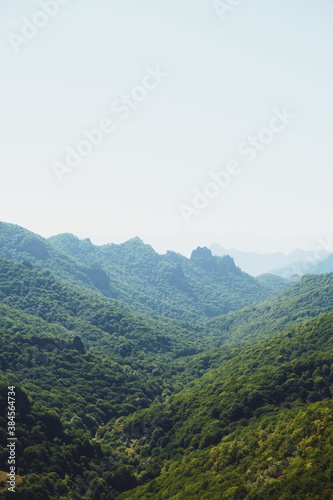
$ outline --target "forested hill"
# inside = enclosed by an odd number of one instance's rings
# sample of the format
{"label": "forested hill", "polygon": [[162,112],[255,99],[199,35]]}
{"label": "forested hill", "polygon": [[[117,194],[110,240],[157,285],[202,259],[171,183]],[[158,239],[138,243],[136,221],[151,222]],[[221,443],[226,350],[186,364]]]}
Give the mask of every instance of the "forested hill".
{"label": "forested hill", "polygon": [[159,255],[149,245],[145,245],[138,237],[123,244],[117,245],[112,244],[99,247],[94,246],[88,241],[81,241],[71,235],[61,235],[52,239],[53,243],[58,245],[63,251],[67,251],[81,262],[87,265],[97,262],[109,275],[113,286],[117,291],[121,299],[134,304],[136,308],[143,309],[151,313],[179,318],[206,316],[211,317],[226,313],[262,299],[271,295],[270,290],[256,280],[236,267],[233,260],[229,257],[213,257],[210,251],[205,248],[199,248],[192,252],[192,257],[188,259],[171,251],[164,255]]}
{"label": "forested hill", "polygon": [[48,323],[58,325],[81,337],[86,346],[100,352],[107,353],[125,358],[129,356],[138,356],[141,351],[155,355],[156,362],[163,353],[169,359],[195,353],[201,347],[209,345],[209,339],[195,325],[189,330],[181,326],[174,320],[154,319],[141,312],[134,312],[122,307],[114,300],[106,298],[91,291],[71,286],[56,280],[49,271],[41,271],[33,269],[26,265],[10,261],[0,257],[0,303],[6,305],[42,319]]}
{"label": "forested hill", "polygon": [[333,273],[321,275],[307,275],[287,290],[272,298],[257,304],[245,308],[237,313],[233,313],[209,320],[209,330],[217,333],[220,338],[221,343],[225,341],[237,343],[241,340],[249,339],[251,342],[263,340],[264,337],[271,336],[297,323],[314,318],[323,313],[333,311]]}
{"label": "forested hill", "polygon": [[[15,496],[8,497],[23,500],[56,500],[67,496],[79,499],[116,498],[118,492],[129,487],[128,478],[110,454],[104,452],[95,438],[96,429],[116,418],[149,406],[155,400],[161,401],[182,388],[182,383],[172,381],[179,372],[176,362],[181,357],[188,356],[209,345],[209,339],[195,327],[190,331],[181,327],[173,320],[158,321],[142,313],[121,309],[115,301],[93,292],[58,282],[49,271],[32,269],[27,265],[0,258],[0,401],[2,410],[6,408],[7,386],[16,386],[18,447],[18,473],[23,482]],[[0,416],[0,495],[7,498],[1,478],[6,477],[6,422],[3,412]]]}
{"label": "forested hill", "polygon": [[99,440],[106,447],[116,447],[121,443],[134,451],[129,455],[122,455],[129,467],[135,464],[135,470],[150,471],[151,479],[146,485],[119,497],[124,499],[207,499],[286,500],[330,500],[333,493],[332,467],[333,439],[332,417],[333,405],[333,314],[329,313],[308,323],[294,327],[261,344],[246,350],[219,368],[211,371],[165,402],[118,421],[111,427],[107,426],[99,431]]}
{"label": "forested hill", "polygon": [[45,239],[16,226],[0,223],[0,408],[6,408],[7,386],[16,386],[17,456],[17,492],[5,492],[7,461],[7,422],[3,411],[0,416],[0,497],[6,500],[145,500],[221,500],[329,500],[333,498],[332,463],[333,331],[333,274],[308,275],[293,283],[270,275],[253,278],[237,268],[230,257],[214,257],[206,247],[194,250],[190,259],[171,252],[161,256],[137,238],[120,245],[95,246],[89,241],[66,235]]}
{"label": "forested hill", "polygon": [[[332,347],[332,313],[310,322],[310,318],[333,308],[333,275],[309,276],[278,296],[264,302],[210,321],[201,332],[198,325],[193,331],[182,328],[173,321],[157,321],[143,314],[122,310],[116,302],[91,291],[78,289],[57,281],[49,272],[32,269],[27,265],[0,259],[0,398],[3,408],[8,384],[17,386],[19,434],[19,471],[21,483],[16,496],[18,500],[73,498],[111,500],[128,490],[123,498],[177,498],[178,494],[199,500],[205,491],[211,498],[228,498],[265,499],[268,494],[273,498],[304,499],[293,492],[299,483],[302,496],[308,486],[323,499],[332,484],[327,478],[331,449],[328,445],[330,437],[325,431],[330,414]],[[1,433],[0,470],[6,470],[5,433]],[[300,322],[298,326],[281,334],[285,326]],[[309,441],[313,428],[318,429],[318,438]],[[213,343],[223,343],[221,347],[212,349]],[[5,430],[5,420],[0,416],[1,427]]]}
{"label": "forested hill", "polygon": [[46,239],[17,226],[0,222],[0,254],[9,259],[27,263],[39,269],[47,269],[56,277],[98,292],[129,304],[131,308],[155,315],[187,320],[202,317],[213,317],[236,310],[269,297],[290,285],[288,281],[276,283],[271,280],[269,283],[254,278],[238,269],[230,257],[214,257],[208,248],[198,248],[194,250],[190,259],[170,251],[161,256],[137,237],[121,245],[112,244],[101,246],[94,246],[90,240],[80,240],[69,233]]}
{"label": "forested hill", "polygon": [[[172,373],[166,365],[172,354],[172,341],[168,343],[161,333],[160,339],[150,336],[148,327],[140,331],[138,342],[125,335],[133,329],[122,324],[123,331],[100,337],[98,343],[86,337],[84,328],[77,337],[78,331],[69,324],[68,329],[57,323],[49,323],[42,319],[4,305],[0,306],[0,498],[23,500],[58,500],[63,498],[88,499],[102,498],[109,499],[117,498],[117,491],[127,489],[130,485],[111,455],[103,450],[95,438],[96,430],[116,418],[149,406],[155,399],[162,400],[173,391],[170,382]],[[17,437],[17,474],[23,482],[16,494],[4,492],[3,478],[8,470],[5,410],[7,405],[7,386],[15,386]],[[157,343],[163,341],[168,353],[158,352]],[[92,336],[102,334],[102,328],[90,327]],[[109,346],[113,346],[112,352],[108,351],[108,337],[110,337]],[[95,349],[88,348],[91,343],[95,344]],[[158,337],[159,332],[155,331],[154,336]],[[77,326],[85,326],[82,322]]]}
{"label": "forested hill", "polygon": [[99,268],[95,266],[90,267],[81,264],[68,254],[55,247],[42,237],[23,228],[16,225],[0,222],[0,255],[8,259],[29,264],[34,268],[48,270],[56,277],[67,281],[72,284],[79,285],[93,290],[103,294],[109,297],[114,297],[116,294],[112,288],[109,280],[105,273]]}
{"label": "forested hill", "polygon": [[306,324],[314,318],[333,311],[333,273],[317,276],[306,276],[292,287],[275,297],[236,312],[232,312],[226,315],[208,320],[205,326],[209,335],[208,340],[220,349],[207,348],[199,353],[181,361],[183,367],[182,382],[193,380],[193,374],[199,378],[211,368],[216,368],[246,349],[254,345],[259,345],[264,341],[272,338],[288,328],[301,324]]}

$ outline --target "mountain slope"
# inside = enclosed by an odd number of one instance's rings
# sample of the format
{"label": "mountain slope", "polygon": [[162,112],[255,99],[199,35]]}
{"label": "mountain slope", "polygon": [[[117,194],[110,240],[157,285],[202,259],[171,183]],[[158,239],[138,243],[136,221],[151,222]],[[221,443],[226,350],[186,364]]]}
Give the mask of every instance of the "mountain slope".
{"label": "mountain slope", "polygon": [[[327,314],[311,322],[303,323],[263,343],[245,350],[193,382],[164,402],[135,413],[136,408],[148,405],[165,386],[165,375],[157,376],[145,361],[140,375],[139,363],[135,371],[91,352],[85,353],[80,342],[75,342],[73,332],[5,306],[0,306],[2,369],[0,378],[6,385],[19,384],[31,400],[21,392],[20,400],[27,401],[24,413],[35,412],[28,417],[34,435],[29,437],[29,427],[24,417],[19,413],[23,437],[19,473],[24,479],[19,488],[35,496],[37,491],[46,499],[57,500],[59,491],[85,499],[95,498],[95,491],[109,499],[130,488],[135,488],[119,498],[194,498],[203,492],[213,498],[233,498],[266,499],[268,494],[274,498],[303,498],[306,487],[323,499],[332,484],[327,479],[331,462],[330,434],[325,432],[332,409],[325,398],[331,397],[333,354],[333,314]],[[305,456],[303,447],[315,425],[320,440],[310,440]],[[40,278],[44,273],[27,270]],[[301,496],[294,495],[296,483]],[[97,428],[97,441],[91,440]],[[278,435],[278,448],[272,434]],[[12,264],[16,269],[24,266]]]}
{"label": "mountain slope", "polygon": [[35,268],[48,270],[56,277],[69,282],[69,283],[85,287],[103,294],[109,297],[115,297],[116,293],[112,288],[108,276],[97,266],[90,267],[81,264],[68,254],[56,248],[45,239],[36,234],[16,225],[0,222],[0,255],[10,260],[26,263]]}
{"label": "mountain slope", "polygon": [[202,351],[192,356],[177,361],[177,369],[180,373],[174,373],[174,380],[185,384],[197,378],[201,377],[211,369],[219,366],[235,357],[241,352],[254,345],[258,345],[262,342],[275,336],[286,329],[307,321],[328,312],[333,311],[333,274],[315,276],[306,276],[291,288],[270,299],[235,312],[216,318],[207,321],[203,326],[208,334],[208,339],[216,346],[212,349],[209,345]]}
{"label": "mountain slope", "polygon": [[92,347],[100,352],[116,354],[121,357],[134,356],[136,352],[143,351],[153,356],[163,355],[167,357],[178,356],[196,352],[200,336],[200,330],[194,326],[190,331],[182,327],[175,321],[171,320],[156,320],[142,313],[136,313],[122,307],[114,300],[98,295],[91,291],[69,286],[65,283],[59,282],[47,271],[39,271],[18,263],[12,262],[0,257],[0,302],[29,314],[40,317],[49,323],[57,323],[75,334],[80,335],[88,347]]}
{"label": "mountain slope", "polygon": [[330,256],[317,263],[316,264],[316,265],[311,268],[309,272],[312,274],[320,274],[333,272],[333,255],[330,255]]}
{"label": "mountain slope", "polygon": [[[17,407],[16,420],[19,439],[16,452],[19,458],[16,471],[22,481],[14,498],[56,500],[64,496],[88,500],[102,494],[104,499],[113,499],[130,484],[120,468],[115,467],[110,453],[106,454],[94,437],[98,428],[111,420],[149,406],[157,397],[160,402],[175,390],[170,380],[176,368],[168,367],[167,362],[175,357],[171,339],[165,339],[160,331],[156,330],[153,334],[157,339],[149,336],[149,328],[141,330],[137,338],[130,340],[135,322],[133,317],[129,330],[123,332],[124,336],[113,333],[111,343],[116,342],[112,350],[108,349],[107,337],[96,342],[94,336],[103,332],[103,321],[101,327],[85,326],[83,321],[76,323],[76,317],[68,317],[59,300],[58,323],[49,323],[40,318],[2,304],[0,306],[0,407],[6,409],[8,386],[15,386]],[[43,279],[45,272],[27,270],[28,274],[20,273],[27,287],[29,274],[37,278],[46,303],[54,310],[56,304],[49,299],[53,292],[58,292],[57,283],[49,276],[52,293],[48,296]],[[3,412],[0,416],[0,472],[7,470],[7,442],[6,423]],[[166,342],[168,346],[164,353],[156,349],[156,342]],[[0,483],[0,494],[2,498],[12,498],[12,493],[5,494]],[[31,292],[28,308],[34,308],[34,298]],[[21,271],[21,264],[10,263],[15,270]],[[188,349],[190,340],[188,339],[181,349]],[[60,324],[69,320],[68,329]],[[95,345],[95,349],[88,349],[88,345]],[[18,291],[15,281],[12,286]],[[121,323],[122,328],[126,328],[126,323]],[[3,275],[3,265],[0,274]]]}
{"label": "mountain slope", "polygon": [[150,247],[137,238],[120,245],[95,246],[88,240],[80,240],[74,236],[66,234],[46,239],[17,226],[0,223],[0,254],[8,259],[26,263],[36,268],[48,270],[56,277],[66,281],[95,291],[128,304],[134,310],[140,310],[150,314],[190,321],[201,318],[218,316],[272,296],[275,291],[238,269],[230,257],[214,257],[207,248],[197,248],[189,259],[170,251],[165,255],[159,255]]}
{"label": "mountain slope", "polygon": [[257,276],[257,280],[269,290],[271,291],[271,295],[273,296],[289,288],[294,282],[299,279],[286,279],[276,275],[272,274],[264,274]]}
{"label": "mountain slope", "polygon": [[111,434],[105,434],[107,428],[100,431],[100,438],[105,446],[111,446],[120,441],[133,448],[134,452],[128,463],[139,462],[135,470],[148,471],[158,479],[148,481],[147,485],[122,495],[121,499],[165,498],[262,499],[329,499],[333,491],[333,483],[330,473],[333,468],[332,455],[332,432],[333,330],[333,312],[286,331],[266,342],[246,350],[219,368],[211,371],[166,402],[117,421]]}
{"label": "mountain slope", "polygon": [[237,313],[233,313],[210,320],[209,325],[210,331],[215,331],[220,338],[221,342],[238,342],[242,339],[248,339],[252,341],[259,341],[275,333],[307,319],[311,319],[321,314],[333,310],[333,273],[325,275],[308,275],[304,277],[287,290],[272,298],[255,305],[248,307]]}
{"label": "mountain slope", "polygon": [[86,240],[82,241],[72,235],[64,234],[49,239],[53,244],[86,265],[98,264],[110,277],[111,283],[118,293],[118,297],[128,303],[132,304],[138,309],[155,314],[186,319],[193,317],[205,316],[212,317],[234,310],[272,295],[271,291],[251,277],[236,267],[230,257],[218,258],[213,256],[207,248],[197,248],[189,259],[173,252],[168,252],[164,255],[157,254],[149,245],[145,245],[138,237],[120,245],[111,244],[98,247]]}
{"label": "mountain slope", "polygon": [[285,278],[288,278],[292,276],[297,275],[301,276],[307,274],[320,274],[329,273],[333,272],[333,255],[329,255],[328,257],[323,257],[317,260],[311,259],[309,260],[299,261],[289,266],[273,270],[272,273]]}
{"label": "mountain slope", "polygon": [[[207,248],[197,248],[188,259],[172,252],[162,256],[137,239],[118,245],[95,246],[89,241],[63,235],[46,240],[15,226],[0,225],[1,248],[13,261],[0,256],[0,400],[4,408],[8,384],[17,386],[19,445],[17,470],[20,482],[16,496],[19,500],[56,500],[63,498],[90,500],[183,498],[249,500],[282,499],[317,500],[333,498],[332,465],[333,328],[333,274],[307,276],[283,291],[290,281],[268,274],[255,279],[239,270],[230,257],[215,258]],[[0,415],[0,478],[6,476],[6,420]],[[107,280],[110,294],[92,279],[91,270]],[[12,497],[0,485],[0,495],[7,499]],[[221,310],[227,314],[215,317]]]}
{"label": "mountain slope", "polygon": [[[214,255],[219,256],[230,255],[241,269],[253,276],[258,276],[262,274],[273,273],[277,269],[291,266],[296,263],[308,259],[314,261],[313,251],[299,250],[294,251],[288,255],[282,254],[284,253],[261,254],[253,252],[248,252],[240,251],[234,248],[227,250],[220,245],[216,243],[209,247]],[[295,272],[291,274],[296,274]]]}
{"label": "mountain slope", "polygon": [[[192,452],[191,456],[164,462],[163,473],[144,486],[140,486],[119,496],[119,500],[165,500],[195,499],[206,500],[265,500],[270,499],[277,500],[331,500],[333,495],[332,470],[332,418],[333,402],[326,398],[324,401],[308,404],[303,407],[277,409],[268,416],[252,420],[247,424],[238,426],[222,439],[218,445],[202,451]],[[177,449],[179,456],[182,451]]]}

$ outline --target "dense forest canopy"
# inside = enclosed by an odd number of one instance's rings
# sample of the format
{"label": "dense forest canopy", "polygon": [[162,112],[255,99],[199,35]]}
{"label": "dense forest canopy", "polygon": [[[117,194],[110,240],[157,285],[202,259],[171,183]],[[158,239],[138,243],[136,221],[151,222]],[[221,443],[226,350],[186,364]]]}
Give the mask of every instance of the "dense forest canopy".
{"label": "dense forest canopy", "polygon": [[[97,246],[68,234],[46,239],[17,226],[0,223],[0,450],[0,496],[5,499],[32,500],[163,499],[298,500],[333,499],[332,462],[333,329],[333,274],[309,275],[292,281],[266,274],[255,279],[241,271],[229,256],[214,257],[207,248],[196,248],[189,259],[173,252],[161,256],[137,238],[120,245]],[[17,470],[16,493],[7,491],[5,478],[8,470],[7,427],[6,419],[8,386],[14,386],[16,394]]]}
{"label": "dense forest canopy", "polygon": [[144,244],[138,237],[119,245],[112,244],[101,246],[94,246],[90,240],[80,240],[69,233],[46,239],[17,226],[0,223],[0,254],[8,259],[26,263],[38,269],[48,270],[57,278],[98,292],[109,298],[114,298],[136,311],[140,310],[154,316],[162,316],[185,321],[224,314],[269,297],[290,286],[293,282],[272,276],[260,279],[256,279],[240,270],[229,256],[216,257],[206,248],[198,248],[194,250],[190,259],[174,252],[168,252],[164,255],[157,254],[151,246]]}

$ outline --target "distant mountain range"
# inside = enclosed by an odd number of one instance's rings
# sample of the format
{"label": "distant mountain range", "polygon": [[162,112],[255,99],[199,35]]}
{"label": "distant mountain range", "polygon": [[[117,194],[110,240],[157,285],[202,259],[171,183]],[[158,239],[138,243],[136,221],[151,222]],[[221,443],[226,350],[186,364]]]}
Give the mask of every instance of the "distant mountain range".
{"label": "distant mountain range", "polygon": [[271,273],[285,278],[289,278],[296,275],[315,274],[327,273],[333,271],[333,256],[326,257],[319,261],[316,258],[313,251],[309,251],[298,249],[287,255],[282,253],[260,254],[253,252],[245,252],[234,249],[227,250],[217,242],[210,246],[213,255],[219,256],[230,255],[241,269],[253,276],[258,276],[265,273]]}
{"label": "distant mountain range", "polygon": [[[333,491],[332,470],[333,442],[332,418],[333,408],[333,273],[312,275],[290,279],[267,273],[254,278],[237,267],[231,256],[216,256],[206,247],[196,247],[189,259],[172,251],[161,256],[137,237],[122,244],[98,246],[67,233],[46,239],[15,225],[0,223],[0,408],[7,408],[9,387],[15,387],[15,415],[18,439],[15,445],[18,454],[15,499],[55,500],[68,498],[88,500],[191,499],[199,500],[331,499]],[[0,415],[0,497],[9,500],[13,497],[6,484],[8,471],[8,448],[7,429],[12,428],[10,414],[6,418]],[[332,265],[332,257],[313,264],[313,271],[324,271]]]}
{"label": "distant mountain range", "polygon": [[272,270],[272,273],[277,275],[281,277],[288,278],[294,275],[317,274],[321,274],[333,272],[333,255],[329,255],[321,260],[315,260],[309,259],[301,261],[296,262],[288,266],[278,269]]}
{"label": "distant mountain range", "polygon": [[274,295],[292,284],[287,280],[280,279],[258,280],[238,268],[230,256],[218,257],[213,255],[209,249],[199,247],[193,251],[190,259],[171,251],[163,255],[158,254],[151,246],[144,244],[138,237],[121,244],[95,245],[88,239],[82,240],[71,234],[63,234],[46,239],[15,225],[0,223],[0,255],[8,259],[23,262],[35,268],[48,270],[57,278],[68,281],[72,284],[87,287],[104,295],[127,304],[131,308],[155,315],[186,320],[196,317],[214,317],[246,306]]}

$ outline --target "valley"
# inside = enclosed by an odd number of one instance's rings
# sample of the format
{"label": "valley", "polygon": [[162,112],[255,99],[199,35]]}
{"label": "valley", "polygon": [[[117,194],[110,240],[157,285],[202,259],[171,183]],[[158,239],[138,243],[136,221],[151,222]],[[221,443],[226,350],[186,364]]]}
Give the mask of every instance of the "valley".
{"label": "valley", "polygon": [[[206,248],[196,248],[189,259],[173,252],[161,255],[137,238],[120,245],[97,246],[68,234],[45,239],[17,226],[0,223],[0,388],[1,408],[6,410],[7,386],[16,386],[17,480],[15,496],[18,500],[111,499],[249,499],[331,499],[333,493],[332,470],[333,320],[333,273],[307,275],[296,280],[288,280],[268,274],[255,278],[239,269],[230,256],[216,257]],[[6,445],[6,421],[4,410],[0,416],[1,431],[0,464],[1,478],[8,468]],[[1,496],[5,499],[14,498],[1,482]]]}

